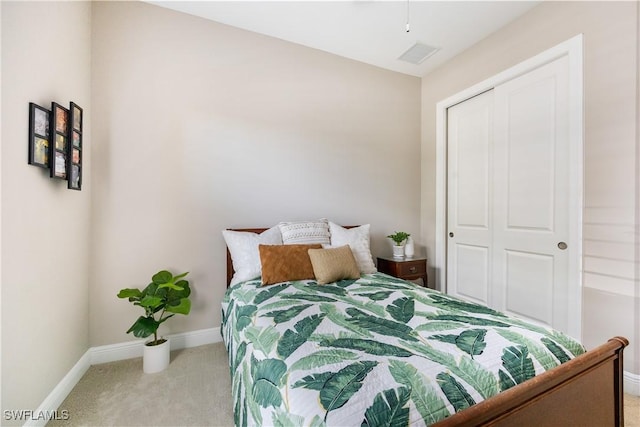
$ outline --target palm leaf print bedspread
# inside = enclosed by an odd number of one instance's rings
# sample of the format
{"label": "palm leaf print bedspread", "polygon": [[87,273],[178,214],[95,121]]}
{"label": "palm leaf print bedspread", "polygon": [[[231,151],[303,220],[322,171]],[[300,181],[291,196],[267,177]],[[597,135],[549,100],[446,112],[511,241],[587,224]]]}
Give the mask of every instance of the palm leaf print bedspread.
{"label": "palm leaf print bedspread", "polygon": [[584,347],[565,335],[500,313],[484,306],[467,302],[377,272],[355,280],[346,280],[327,285],[318,285],[313,281],[290,282],[262,287],[259,280],[240,283],[228,289],[222,304],[222,335],[228,350],[236,426],[258,425],[291,426],[399,426],[432,424],[583,353]]}

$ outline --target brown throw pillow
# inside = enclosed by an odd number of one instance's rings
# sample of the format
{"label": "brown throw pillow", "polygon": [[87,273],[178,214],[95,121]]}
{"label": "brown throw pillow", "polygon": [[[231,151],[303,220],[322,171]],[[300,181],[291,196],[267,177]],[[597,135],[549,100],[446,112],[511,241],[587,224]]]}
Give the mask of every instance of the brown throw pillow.
{"label": "brown throw pillow", "polygon": [[308,250],[322,248],[321,244],[293,244],[291,245],[259,245],[259,249],[262,271],[262,284],[266,285],[289,281],[310,279],[314,279],[314,274],[312,265],[309,257]]}
{"label": "brown throw pillow", "polygon": [[309,249],[308,252],[316,279],[318,284],[325,284],[344,279],[356,279],[360,278],[360,272],[354,256],[348,244],[337,248],[319,249]]}

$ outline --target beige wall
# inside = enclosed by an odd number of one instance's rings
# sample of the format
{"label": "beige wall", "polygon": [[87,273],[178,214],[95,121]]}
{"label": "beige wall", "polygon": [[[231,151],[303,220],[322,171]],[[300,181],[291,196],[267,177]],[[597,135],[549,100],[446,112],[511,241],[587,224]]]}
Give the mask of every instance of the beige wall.
{"label": "beige wall", "polygon": [[[89,134],[92,115],[90,105],[90,6],[88,2],[30,3],[2,1],[2,141],[1,151],[2,287],[2,410],[35,410],[88,349],[88,283],[90,202],[91,182],[87,175],[81,192],[67,190],[65,181],[49,179],[47,170],[27,165],[28,102],[32,101],[46,107],[52,100],[64,104],[73,101],[84,107],[86,120],[84,130]],[[91,155],[87,152],[83,163],[91,170]]]}
{"label": "beige wall", "polygon": [[220,231],[226,227],[269,226],[279,221],[325,217],[343,224],[372,223],[374,253],[391,250],[383,236],[400,228],[419,234],[420,188],[420,79],[391,72],[304,47],[142,3],[122,2],[93,3],[92,87],[94,168],[90,326],[91,346],[109,344],[135,339],[124,334],[139,312],[114,296],[122,286],[145,285],[156,270],[190,271],[194,293],[192,314],[167,321],[165,332],[176,333],[220,326],[220,300],[225,290],[225,246]]}
{"label": "beige wall", "polygon": [[635,373],[640,373],[638,345],[639,335],[636,311],[639,297],[635,272],[634,234],[636,222],[636,143],[638,112],[637,104],[638,2],[545,2],[509,25],[493,34],[422,79],[422,234],[431,256],[435,248],[435,103],[580,33],[584,34],[585,163],[584,238],[583,342],[590,348],[615,335],[626,335],[633,343],[625,354],[625,368]]}

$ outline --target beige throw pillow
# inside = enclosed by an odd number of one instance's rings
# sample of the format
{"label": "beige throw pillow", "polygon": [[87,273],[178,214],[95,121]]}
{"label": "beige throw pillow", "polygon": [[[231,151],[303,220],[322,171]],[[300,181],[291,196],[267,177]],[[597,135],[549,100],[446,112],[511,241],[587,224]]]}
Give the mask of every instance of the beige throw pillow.
{"label": "beige throw pillow", "polygon": [[326,284],[345,279],[356,279],[360,278],[360,272],[354,256],[349,246],[345,245],[337,248],[321,249],[309,249],[308,252],[316,279],[318,284]]}

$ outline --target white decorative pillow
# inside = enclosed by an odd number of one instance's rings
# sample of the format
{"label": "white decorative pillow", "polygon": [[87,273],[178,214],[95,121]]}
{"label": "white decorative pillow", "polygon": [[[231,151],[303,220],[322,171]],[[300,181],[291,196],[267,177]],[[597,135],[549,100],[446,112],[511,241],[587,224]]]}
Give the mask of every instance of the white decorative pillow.
{"label": "white decorative pillow", "polygon": [[260,244],[271,245],[282,245],[282,239],[279,226],[275,226],[259,234],[250,232],[244,232],[229,230],[223,230],[222,233],[230,253],[235,273],[231,281],[230,286],[240,282],[257,278],[261,276],[261,261],[258,247]]}
{"label": "white decorative pillow", "polygon": [[320,220],[314,221],[282,222],[278,224],[282,237],[283,244],[313,244],[317,243],[322,244],[330,244],[330,237],[328,221],[325,218]]}
{"label": "white decorative pillow", "polygon": [[349,244],[361,273],[366,274],[374,273],[377,271],[370,250],[370,225],[368,224],[353,228],[348,229],[329,221],[329,226],[331,238],[331,247],[337,247]]}

